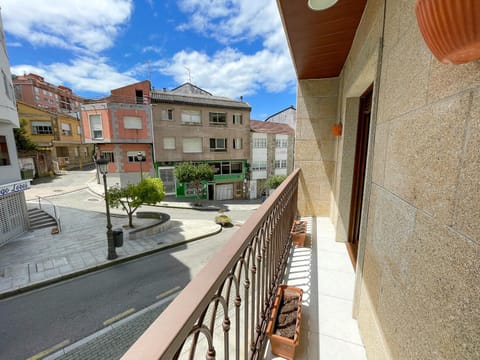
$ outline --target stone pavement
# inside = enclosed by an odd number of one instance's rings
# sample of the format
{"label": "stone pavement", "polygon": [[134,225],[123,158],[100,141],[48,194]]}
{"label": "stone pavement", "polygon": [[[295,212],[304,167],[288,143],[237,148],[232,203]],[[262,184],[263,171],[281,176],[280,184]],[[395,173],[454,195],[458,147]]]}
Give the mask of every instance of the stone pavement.
{"label": "stone pavement", "polygon": [[[62,231],[58,234],[51,234],[51,229],[47,228],[31,231],[0,247],[0,298],[12,295],[18,292],[34,288],[64,279],[76,276],[140,256],[215,234],[221,231],[221,227],[213,221],[197,220],[170,220],[171,224],[169,229],[163,232],[133,240],[128,240],[128,231],[125,229],[123,246],[116,249],[118,255],[117,259],[110,261],[106,259],[107,252],[106,221],[105,215],[97,212],[61,207]],[[119,228],[128,223],[127,217],[115,215],[111,217],[113,228]],[[157,220],[135,218],[134,223],[137,227],[150,225]]]}
{"label": "stone pavement", "polygon": [[[187,220],[170,219],[170,226],[166,231],[134,240],[128,239],[128,229],[124,229],[124,245],[116,250],[118,258],[112,261],[107,260],[106,217],[104,212],[66,207],[61,207],[62,231],[58,234],[51,234],[51,228],[30,231],[0,247],[0,299],[31,289],[80,275],[135,258],[212,235],[221,231],[221,227],[212,220]],[[118,359],[145,330],[178,293],[173,293],[156,303],[142,310],[54,353],[46,354],[44,359],[93,359]],[[181,201],[168,197],[159,207],[184,208],[217,211],[222,208],[230,210],[253,210],[259,207],[259,201],[229,201],[228,204],[218,202],[206,201],[201,208],[192,207],[190,201]],[[83,185],[58,188],[42,188],[33,186],[26,193],[29,207],[37,205],[35,199],[39,196],[46,198],[86,189],[103,197],[103,184],[97,184],[93,177],[87,184]],[[113,229],[122,227],[128,223],[128,218],[119,209],[111,209]],[[149,226],[159,220],[133,217],[136,229]]]}
{"label": "stone pavement", "polygon": [[95,333],[81,340],[55,352],[42,359],[44,360],[111,360],[120,359],[122,356],[145,331],[151,324],[165,309],[175,297],[179,293],[175,293],[148,307],[135,313],[135,314],[110,325]]}
{"label": "stone pavement", "polygon": [[[128,240],[128,230],[124,230],[124,245],[116,250],[118,258],[111,261],[107,260],[106,218],[104,214],[99,212],[63,207],[60,209],[62,218],[62,231],[58,234],[51,234],[51,228],[46,228],[27,232],[13,240],[0,247],[0,298],[4,298],[15,294],[24,291],[76,276],[121,262],[215,234],[221,231],[221,227],[213,221],[197,220],[182,220],[170,219],[170,227],[166,231],[134,240]],[[113,229],[122,227],[129,222],[120,210],[112,209],[112,225]],[[96,183],[94,179],[85,186],[64,190],[62,194],[88,187],[92,191],[103,196],[103,186]],[[32,187],[26,195],[27,199],[34,199],[37,195],[46,197],[60,194],[52,193],[50,189],[39,190]],[[138,227],[151,225],[158,220],[138,218],[134,217],[134,224]],[[189,203],[183,203],[169,202],[163,206],[180,207],[189,207]],[[259,206],[252,203],[250,206]]]}

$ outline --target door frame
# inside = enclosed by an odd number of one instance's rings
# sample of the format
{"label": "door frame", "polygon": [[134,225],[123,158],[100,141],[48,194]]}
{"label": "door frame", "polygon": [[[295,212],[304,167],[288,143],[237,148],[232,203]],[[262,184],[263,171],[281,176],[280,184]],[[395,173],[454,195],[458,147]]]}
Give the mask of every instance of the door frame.
{"label": "door frame", "polygon": [[350,206],[350,213],[348,230],[347,235],[347,249],[354,269],[356,269],[358,251],[360,236],[360,227],[362,219],[363,198],[364,198],[367,165],[369,138],[372,114],[373,90],[373,83],[364,92],[360,97],[357,131],[355,149],[355,160],[354,164],[352,186]]}

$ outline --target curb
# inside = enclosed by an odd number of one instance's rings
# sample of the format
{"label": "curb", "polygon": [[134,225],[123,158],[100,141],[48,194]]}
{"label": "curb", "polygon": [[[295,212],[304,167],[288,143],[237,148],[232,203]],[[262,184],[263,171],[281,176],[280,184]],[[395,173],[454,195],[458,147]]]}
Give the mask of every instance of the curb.
{"label": "curb", "polygon": [[49,279],[32,284],[16,289],[5,292],[0,294],[0,300],[2,300],[17,295],[34,290],[66,280],[74,278],[107,268],[133,260],[157,253],[166,250],[170,249],[204,238],[220,233],[222,231],[222,227],[218,225],[219,229],[217,231],[195,237],[170,244],[133,255],[117,259],[88,268],[74,272],[62,275],[58,277]]}
{"label": "curb", "polygon": [[[221,207],[213,206],[207,207],[201,208],[203,207],[187,206],[177,206],[175,205],[161,204],[161,202],[150,206],[165,208],[185,209],[189,210],[206,211],[218,211],[222,209]],[[98,196],[103,197],[103,194],[96,191],[90,186],[90,182],[87,182],[87,184],[86,188]]]}
{"label": "curb", "polygon": [[203,207],[185,206],[178,206],[174,205],[162,204],[161,203],[159,204],[151,205],[154,206],[164,208],[187,209],[185,210],[209,211],[218,211],[222,209],[219,207],[209,207],[201,208]]}

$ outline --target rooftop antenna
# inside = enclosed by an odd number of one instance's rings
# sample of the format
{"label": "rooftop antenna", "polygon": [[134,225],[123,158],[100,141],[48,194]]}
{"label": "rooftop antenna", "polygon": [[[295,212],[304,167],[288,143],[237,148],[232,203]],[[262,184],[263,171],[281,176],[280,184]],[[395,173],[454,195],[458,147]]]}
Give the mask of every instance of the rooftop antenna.
{"label": "rooftop antenna", "polygon": [[149,60],[147,60],[147,67],[148,79],[150,82],[150,84],[152,80],[151,79],[151,61]]}
{"label": "rooftop antenna", "polygon": [[189,68],[185,66],[183,67],[186,69],[188,76],[188,82],[191,83],[192,83],[191,72]]}

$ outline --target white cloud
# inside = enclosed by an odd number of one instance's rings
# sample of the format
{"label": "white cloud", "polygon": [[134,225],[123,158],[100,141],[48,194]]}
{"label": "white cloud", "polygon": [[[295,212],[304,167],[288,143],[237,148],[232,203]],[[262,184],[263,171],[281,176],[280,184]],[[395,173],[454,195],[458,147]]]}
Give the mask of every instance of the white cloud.
{"label": "white cloud", "polygon": [[[63,84],[72,88],[76,92],[86,91],[107,94],[112,89],[136,82],[136,78],[149,78],[152,71],[173,77],[178,84],[189,80],[185,68],[189,68],[195,84],[217,95],[236,98],[255,94],[264,90],[275,93],[295,87],[295,75],[275,0],[179,0],[178,5],[189,19],[177,27],[187,31],[194,31],[221,43],[223,47],[211,54],[195,50],[195,44],[188,44],[191,50],[183,50],[166,59],[154,60],[154,55],[166,52],[165,41],[151,40],[150,46],[144,46],[137,57],[138,64],[126,72],[115,68],[110,60],[100,55],[102,51],[114,46],[133,13],[133,0],[99,0],[95,1],[75,0],[30,0],[27,6],[19,0],[3,0],[2,7],[5,31],[14,36],[14,41],[29,42],[35,47],[50,46],[71,50],[72,60],[65,59],[49,64],[41,64],[42,59],[38,59],[37,65],[12,65],[12,73],[34,72],[40,75],[53,84]],[[141,54],[148,57],[152,56],[151,61],[142,62]],[[153,0],[145,0],[148,6],[154,6]],[[130,53],[122,52],[123,60],[129,57]],[[162,36],[176,36],[173,32]],[[162,88],[163,84],[154,84]]]}
{"label": "white cloud", "polygon": [[190,15],[190,20],[180,26],[180,29],[192,29],[221,42],[229,44],[246,40],[251,41],[257,39],[261,39],[265,42],[264,45],[280,45],[284,46],[285,41],[281,44],[277,42],[273,43],[268,40],[272,37],[284,37],[283,30],[276,3],[275,1],[267,0],[214,0],[210,1],[198,0],[182,0],[179,4],[180,8],[186,13]]}
{"label": "white cloud", "polygon": [[151,52],[159,54],[162,53],[162,48],[157,46],[147,46],[141,49],[142,53]]}
{"label": "white cloud", "polygon": [[188,81],[188,77],[185,67],[190,70],[193,83],[217,95],[233,98],[255,94],[262,88],[270,92],[280,92],[295,86],[295,77],[290,59],[266,49],[259,51],[252,55],[246,55],[233,48],[227,48],[216,53],[212,56],[196,51],[182,51],[176,54],[170,63],[160,65],[159,71],[167,75],[173,76],[176,82],[181,83]]}
{"label": "white cloud", "polygon": [[23,46],[21,42],[7,42],[7,47],[21,47]]}
{"label": "white cloud", "polygon": [[21,39],[29,42],[34,46],[50,46],[79,51],[99,52],[112,46],[115,38],[129,19],[133,10],[132,0],[109,0],[95,1],[73,0],[64,1],[54,0],[31,0],[27,3],[16,0],[3,0],[2,5],[2,13],[5,31]]}
{"label": "white cloud", "polygon": [[161,66],[161,72],[173,76],[177,82],[182,83],[187,80],[185,66],[190,69],[194,83],[210,91],[214,94],[237,98],[241,95],[252,95],[264,89],[268,92],[280,92],[295,86],[295,75],[281,21],[275,1],[267,0],[182,0],[179,5],[182,10],[190,16],[189,21],[180,25],[179,30],[194,30],[205,36],[213,38],[224,44],[237,44],[245,42],[261,41],[263,49],[250,54],[228,47],[211,55],[193,50],[189,51],[182,51],[175,54],[169,64]]}
{"label": "white cloud", "polygon": [[19,65],[11,67],[11,73],[19,75],[32,72],[44,77],[46,81],[50,82],[56,85],[63,84],[72,88],[75,92],[84,91],[94,92],[102,94],[109,94],[111,89],[113,89],[137,82],[138,81],[127,72],[122,73],[107,64],[107,58],[78,58],[69,63],[55,63],[35,66],[29,65]]}

